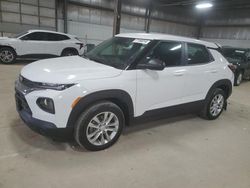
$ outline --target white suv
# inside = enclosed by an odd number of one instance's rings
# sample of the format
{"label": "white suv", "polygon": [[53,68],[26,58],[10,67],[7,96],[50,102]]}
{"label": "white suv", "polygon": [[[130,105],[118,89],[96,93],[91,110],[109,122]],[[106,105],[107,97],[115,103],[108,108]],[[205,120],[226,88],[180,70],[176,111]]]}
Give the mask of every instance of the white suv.
{"label": "white suv", "polygon": [[79,55],[83,55],[84,51],[84,47],[82,42],[74,36],[62,33],[44,30],[31,30],[17,35],[12,38],[4,37],[0,37],[0,62],[6,64],[10,64],[14,63],[16,58],[20,58],[24,57],[25,58],[29,57],[34,58],[51,57],[62,56]]}
{"label": "white suv", "polygon": [[198,113],[206,119],[216,119],[226,107],[226,102],[232,91],[233,75],[232,68],[225,58],[218,52],[215,44],[188,38],[157,34],[120,34],[102,43],[83,57],[75,56],[41,60],[26,66],[22,69],[20,76],[16,83],[16,97],[17,109],[21,117],[28,126],[43,135],[55,138],[75,138],[78,144],[90,150],[99,150],[107,148],[116,142],[121,133],[124,126],[131,124],[133,120],[157,116],[167,116],[186,113]]}

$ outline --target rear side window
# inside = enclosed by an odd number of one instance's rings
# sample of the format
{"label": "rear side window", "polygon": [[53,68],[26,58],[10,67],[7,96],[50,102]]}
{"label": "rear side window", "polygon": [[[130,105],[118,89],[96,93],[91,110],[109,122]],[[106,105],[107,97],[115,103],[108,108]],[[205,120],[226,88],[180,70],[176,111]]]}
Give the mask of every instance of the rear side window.
{"label": "rear side window", "polygon": [[67,40],[70,38],[68,36],[60,34],[51,33],[47,33],[48,35],[48,40],[51,41],[58,41]]}
{"label": "rear side window", "polygon": [[161,42],[152,50],[147,58],[157,59],[165,63],[166,67],[177,66],[181,64],[182,58],[182,49],[183,47],[181,42]]}
{"label": "rear side window", "polygon": [[187,44],[187,57],[188,63],[189,65],[202,64],[209,63],[212,59],[210,54],[205,46],[196,44]]}
{"label": "rear side window", "polygon": [[46,41],[48,40],[47,35],[47,33],[43,32],[35,32],[28,34],[22,37],[21,39],[23,40],[27,40],[42,41]]}

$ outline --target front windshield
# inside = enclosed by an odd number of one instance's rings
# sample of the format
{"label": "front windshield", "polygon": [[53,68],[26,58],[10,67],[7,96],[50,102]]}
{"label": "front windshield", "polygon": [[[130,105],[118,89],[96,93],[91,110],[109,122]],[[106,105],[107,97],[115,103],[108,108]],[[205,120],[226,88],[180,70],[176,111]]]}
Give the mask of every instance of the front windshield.
{"label": "front windshield", "polygon": [[138,56],[138,55],[150,42],[150,40],[140,39],[131,38],[119,37],[115,37],[103,42],[95,48],[86,54],[85,56],[91,60],[120,69],[125,69],[130,61],[131,60]]}
{"label": "front windshield", "polygon": [[17,34],[12,37],[13,38],[19,38],[19,37],[24,35],[29,32],[26,31],[24,32],[22,32]]}

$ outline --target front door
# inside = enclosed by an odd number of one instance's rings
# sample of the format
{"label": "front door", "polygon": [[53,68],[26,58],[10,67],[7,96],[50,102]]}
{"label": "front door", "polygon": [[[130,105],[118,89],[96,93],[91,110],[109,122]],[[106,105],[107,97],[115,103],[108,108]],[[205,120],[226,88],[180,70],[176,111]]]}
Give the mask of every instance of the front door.
{"label": "front door", "polygon": [[183,77],[186,73],[185,66],[182,65],[183,55],[184,51],[183,47],[183,43],[179,42],[167,41],[162,41],[157,44],[145,57],[139,64],[148,63],[152,59],[165,63],[165,70],[137,70],[137,86],[136,109],[136,116],[142,115],[146,111],[157,109],[170,106],[177,105],[182,103],[183,92],[182,91],[185,86],[183,83]]}

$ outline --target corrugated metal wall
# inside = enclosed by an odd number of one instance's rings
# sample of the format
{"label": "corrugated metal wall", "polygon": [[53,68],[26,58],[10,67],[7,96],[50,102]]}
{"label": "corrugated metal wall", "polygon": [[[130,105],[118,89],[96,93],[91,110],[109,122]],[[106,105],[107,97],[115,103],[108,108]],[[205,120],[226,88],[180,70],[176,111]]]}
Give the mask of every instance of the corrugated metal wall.
{"label": "corrugated metal wall", "polygon": [[[113,28],[112,30],[113,22],[113,1],[105,0],[104,1],[98,0],[76,0],[71,3],[69,1],[68,10],[68,32],[72,34],[76,35],[83,39],[87,43],[92,43],[97,44],[102,41],[112,36]],[[195,37],[197,33],[197,28],[194,24],[195,20],[192,16],[187,17],[181,10],[175,10],[171,9],[173,10],[169,10],[169,14],[162,10],[152,12],[152,17],[150,29],[150,32],[156,32],[165,33]],[[127,4],[122,4],[121,27],[120,33],[127,32],[144,32],[145,26],[145,20],[146,8],[135,5]],[[59,4],[58,15],[58,27],[59,31],[63,31],[63,8],[62,4]],[[79,7],[79,4],[74,5],[74,2],[87,4]],[[174,21],[166,21],[165,18]]]}
{"label": "corrugated metal wall", "polygon": [[239,47],[246,47],[250,48],[250,14],[248,9],[242,9],[238,10],[236,9],[237,10],[232,10],[212,12],[207,16],[204,25],[202,29],[201,36],[202,39],[210,41],[217,42],[223,45]]}
{"label": "corrugated metal wall", "polygon": [[0,0],[0,35],[9,35],[20,32],[25,30],[37,28],[54,30],[56,29],[55,14],[55,0],[7,0],[9,1],[4,0]]}
{"label": "corrugated metal wall", "polygon": [[[112,36],[113,28],[113,9],[114,5],[113,0],[69,0],[67,21],[69,33],[77,35],[88,43],[92,43],[96,44]],[[30,29],[39,28],[52,30],[56,30],[56,19],[55,0],[0,0],[0,35],[8,35]],[[250,17],[249,10],[245,9],[241,10],[214,11],[206,12],[205,22],[201,30],[201,38],[206,40],[223,43],[221,45],[249,46],[250,34]],[[187,9],[172,7],[159,7],[153,7],[151,15],[150,28],[150,32],[156,32],[172,34],[193,37],[197,37],[198,32],[197,21],[199,14],[192,9]],[[146,7],[135,2],[131,1],[129,4],[122,3],[121,28],[121,32],[144,32],[145,28],[145,21]],[[62,12],[63,12],[62,1],[59,1],[58,8],[58,30],[63,32],[64,25]]]}

